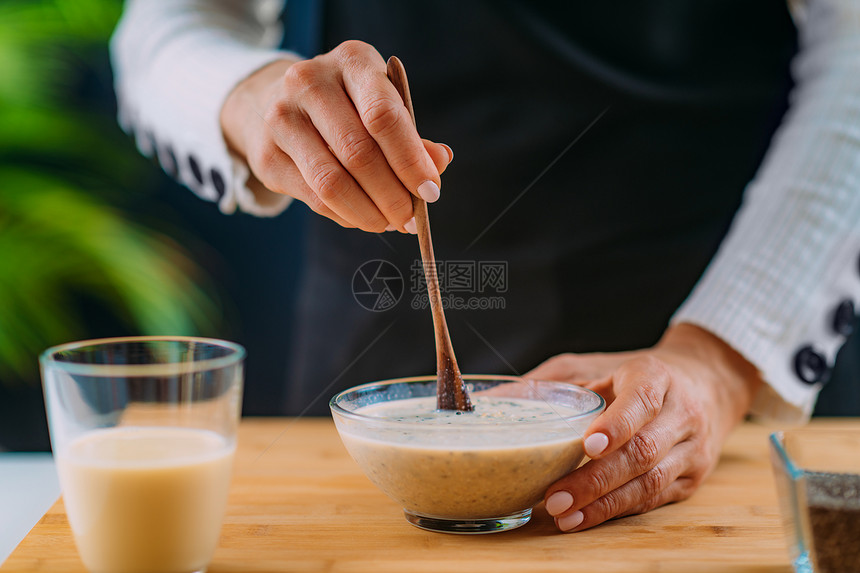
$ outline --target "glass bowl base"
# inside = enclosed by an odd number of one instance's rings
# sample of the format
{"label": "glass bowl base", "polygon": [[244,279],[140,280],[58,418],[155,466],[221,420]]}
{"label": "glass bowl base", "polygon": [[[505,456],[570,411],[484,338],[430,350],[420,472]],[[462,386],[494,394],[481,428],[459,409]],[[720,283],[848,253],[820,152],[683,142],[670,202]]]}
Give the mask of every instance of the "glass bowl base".
{"label": "glass bowl base", "polygon": [[482,519],[451,519],[426,516],[404,510],[404,514],[408,522],[415,526],[428,531],[457,534],[484,534],[508,531],[525,525],[531,518],[532,510],[528,509],[521,512],[502,517]]}

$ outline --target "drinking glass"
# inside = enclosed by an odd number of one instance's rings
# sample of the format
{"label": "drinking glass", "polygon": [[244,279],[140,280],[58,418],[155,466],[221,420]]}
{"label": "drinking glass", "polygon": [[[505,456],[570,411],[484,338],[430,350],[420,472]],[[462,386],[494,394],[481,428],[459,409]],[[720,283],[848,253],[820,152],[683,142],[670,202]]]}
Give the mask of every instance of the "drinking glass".
{"label": "drinking glass", "polygon": [[93,573],[188,573],[205,571],[216,548],[226,505],[241,407],[244,349],[235,343],[212,339],[185,337],[130,337],[73,342],[47,349],[40,358],[52,448],[59,475],[65,508],[84,567]]}
{"label": "drinking glass", "polygon": [[770,439],[770,453],[790,556],[796,573],[844,573],[850,571],[860,571],[860,456],[860,429],[800,428],[772,433]]}

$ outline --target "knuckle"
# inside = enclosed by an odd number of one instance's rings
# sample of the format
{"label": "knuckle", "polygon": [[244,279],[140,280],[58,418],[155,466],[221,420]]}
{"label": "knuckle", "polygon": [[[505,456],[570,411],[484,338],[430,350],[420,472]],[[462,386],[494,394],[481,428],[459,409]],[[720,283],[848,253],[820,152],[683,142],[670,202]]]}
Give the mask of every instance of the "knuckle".
{"label": "knuckle", "polygon": [[375,142],[364,134],[352,133],[345,136],[342,141],[344,155],[343,158],[343,164],[349,170],[363,170],[371,166],[379,157],[379,150]]}
{"label": "knuckle", "polygon": [[638,433],[633,436],[629,441],[627,446],[628,454],[632,460],[636,468],[641,472],[653,469],[659,460],[660,450],[653,436],[648,434]]}
{"label": "knuckle", "polygon": [[288,88],[288,93],[303,91],[308,88],[317,84],[320,76],[318,65],[313,59],[296,62],[291,65],[284,74],[283,80]]}
{"label": "knuckle", "polygon": [[264,173],[272,169],[277,162],[282,152],[272,139],[261,144],[250,148],[248,152],[248,162],[254,171]]}
{"label": "knuckle", "polygon": [[378,97],[368,101],[364,107],[363,105],[362,121],[372,136],[377,137],[383,137],[391,132],[396,128],[402,117],[398,106],[386,98]]}
{"label": "knuckle", "polygon": [[399,171],[409,171],[414,169],[419,170],[423,167],[423,156],[419,153],[405,153],[392,159],[392,165]]}
{"label": "knuckle", "polygon": [[264,124],[264,131],[266,139],[277,140],[288,140],[284,135],[296,131],[301,124],[302,118],[299,111],[288,102],[284,100],[280,100],[271,103],[266,106],[260,116]]}
{"label": "knuckle", "polygon": [[638,417],[636,413],[630,409],[626,409],[616,413],[617,414],[613,424],[615,428],[615,434],[618,436],[634,436],[638,428]]}
{"label": "knuckle", "polygon": [[334,50],[340,58],[346,61],[351,61],[367,57],[368,53],[374,49],[368,44],[359,40],[346,40],[337,46]]}
{"label": "knuckle", "polygon": [[598,470],[593,470],[587,477],[585,481],[586,490],[589,495],[588,497],[592,499],[597,499],[610,491],[609,476],[604,471]]}
{"label": "knuckle", "polygon": [[326,107],[332,102],[332,86],[324,82],[317,82],[307,85],[305,85],[297,92],[302,100],[302,105],[311,107],[315,105]]}
{"label": "knuckle", "polygon": [[646,381],[639,385],[636,390],[637,396],[642,404],[644,412],[648,419],[654,419],[662,408],[663,400],[663,393],[652,381]]}
{"label": "knuckle", "polygon": [[595,501],[592,505],[595,511],[589,511],[590,516],[598,515],[600,521],[604,521],[621,514],[624,509],[624,507],[619,495],[614,492],[613,493],[606,495]]}
{"label": "knuckle", "polygon": [[642,475],[642,487],[645,498],[645,504],[655,501],[661,492],[666,488],[668,477],[664,469],[657,466]]}
{"label": "knuckle", "polygon": [[411,212],[412,204],[412,199],[410,194],[403,192],[398,193],[382,207],[387,212],[402,215],[403,221],[401,222],[405,222],[407,218],[406,216]]}
{"label": "knuckle", "polygon": [[321,167],[313,170],[313,174],[310,182],[318,197],[325,203],[338,200],[342,196],[346,183],[345,178],[339,169],[331,167]]}

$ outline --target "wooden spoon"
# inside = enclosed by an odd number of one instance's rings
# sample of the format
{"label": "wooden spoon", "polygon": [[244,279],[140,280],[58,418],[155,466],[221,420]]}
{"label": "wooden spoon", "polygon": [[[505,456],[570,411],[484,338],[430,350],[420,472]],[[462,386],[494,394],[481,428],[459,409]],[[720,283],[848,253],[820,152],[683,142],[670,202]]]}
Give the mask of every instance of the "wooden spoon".
{"label": "wooden spoon", "polygon": [[[430,230],[427,203],[419,197],[413,194],[412,198],[414,215],[427,285],[434,326],[437,357],[437,408],[443,410],[473,411],[473,407],[457,363],[443,309],[436,265]],[[387,63],[387,73],[388,77],[399,93],[414,123],[415,117],[404,66],[396,56],[391,56]]]}

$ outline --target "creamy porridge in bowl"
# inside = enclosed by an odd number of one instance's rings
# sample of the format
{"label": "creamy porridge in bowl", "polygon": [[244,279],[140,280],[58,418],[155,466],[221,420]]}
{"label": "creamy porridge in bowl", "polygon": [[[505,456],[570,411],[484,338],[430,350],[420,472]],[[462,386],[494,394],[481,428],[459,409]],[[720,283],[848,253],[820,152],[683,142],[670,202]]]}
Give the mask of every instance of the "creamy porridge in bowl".
{"label": "creamy porridge in bowl", "polygon": [[604,409],[604,400],[594,392],[569,384],[500,376],[464,375],[474,406],[473,412],[436,411],[436,376],[428,376],[391,380],[354,387],[335,396],[330,403],[336,426],[346,448],[372,482],[403,508],[408,522],[425,529],[454,533],[485,533],[508,530],[525,524],[549,485],[578,466],[584,456],[582,436],[589,424]]}

